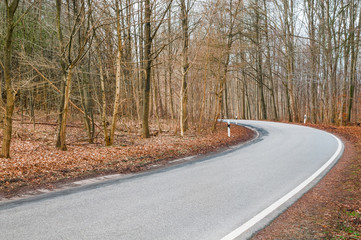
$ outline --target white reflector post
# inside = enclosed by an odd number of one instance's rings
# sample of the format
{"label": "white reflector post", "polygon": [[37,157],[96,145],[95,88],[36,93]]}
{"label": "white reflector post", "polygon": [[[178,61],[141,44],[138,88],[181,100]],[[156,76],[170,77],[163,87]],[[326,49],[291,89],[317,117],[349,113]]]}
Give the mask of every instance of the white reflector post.
{"label": "white reflector post", "polygon": [[228,129],[228,137],[230,137],[230,121],[227,121]]}

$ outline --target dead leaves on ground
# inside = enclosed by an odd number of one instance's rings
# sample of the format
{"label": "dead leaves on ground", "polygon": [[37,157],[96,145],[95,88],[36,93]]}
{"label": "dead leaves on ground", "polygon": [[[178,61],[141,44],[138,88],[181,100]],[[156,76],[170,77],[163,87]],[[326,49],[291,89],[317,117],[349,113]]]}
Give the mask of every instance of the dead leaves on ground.
{"label": "dead leaves on ground", "polygon": [[329,194],[325,197],[328,201],[326,209],[319,212],[324,214],[320,216],[317,216],[320,230],[314,238],[331,239],[361,239],[361,127],[357,126],[348,126],[336,127],[324,125],[317,126],[317,128],[325,130],[343,137],[354,145],[355,152],[353,159],[351,159],[350,163],[334,181],[336,183],[332,186],[329,186]]}
{"label": "dead leaves on ground", "polygon": [[84,131],[80,128],[72,128],[68,136],[68,142],[78,142],[68,145],[68,151],[60,151],[54,147],[54,129],[50,126],[37,126],[35,130],[29,124],[25,130],[23,125],[17,132],[17,137],[13,138],[11,150],[12,159],[0,159],[0,195],[13,195],[24,186],[35,188],[68,179],[75,179],[105,174],[135,172],[147,169],[147,167],[155,163],[165,164],[170,159],[209,152],[250,138],[254,134],[250,130],[239,127],[232,128],[232,137],[228,139],[225,125],[221,125],[216,133],[197,136],[191,131],[184,137],[168,134],[160,135],[147,139],[141,139],[138,135],[122,133],[118,135],[117,144],[111,147],[104,147],[100,138],[95,144],[79,143],[75,138],[82,138]]}

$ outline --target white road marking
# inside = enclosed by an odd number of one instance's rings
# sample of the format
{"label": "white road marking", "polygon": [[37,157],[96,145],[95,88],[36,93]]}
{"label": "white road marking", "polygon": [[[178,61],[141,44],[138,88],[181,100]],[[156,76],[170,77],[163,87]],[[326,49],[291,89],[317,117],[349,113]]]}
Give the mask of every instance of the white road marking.
{"label": "white road marking", "polygon": [[194,156],[190,156],[174,160],[170,161],[169,162],[169,163],[173,163],[183,161],[188,161],[196,157],[196,155],[192,155]]}
{"label": "white road marking", "polygon": [[242,225],[224,237],[220,240],[232,240],[238,237],[246,231],[252,227],[278,208],[298,193],[314,180],[334,162],[337,158],[341,152],[343,147],[343,144],[340,139],[335,136],[331,134],[329,134],[336,139],[338,143],[338,147],[336,151],[328,161],[317,171],[311,176],[299,185],[294,189],[281,198],[265,209],[252,218]]}

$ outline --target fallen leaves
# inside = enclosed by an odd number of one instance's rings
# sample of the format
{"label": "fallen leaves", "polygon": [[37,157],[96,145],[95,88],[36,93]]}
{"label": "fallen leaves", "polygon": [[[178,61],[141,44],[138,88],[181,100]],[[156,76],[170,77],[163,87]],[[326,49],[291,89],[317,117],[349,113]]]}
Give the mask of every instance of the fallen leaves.
{"label": "fallen leaves", "polygon": [[10,196],[15,194],[25,187],[33,189],[62,181],[66,181],[106,174],[134,172],[145,170],[153,164],[165,164],[171,159],[208,152],[246,140],[253,136],[253,132],[247,129],[236,126],[232,128],[232,138],[227,137],[226,125],[222,124],[215,134],[207,133],[196,137],[195,130],[190,130],[184,138],[170,134],[160,134],[149,139],[142,139],[137,134],[125,133],[118,134],[115,145],[111,147],[104,147],[100,138],[93,145],[85,142],[79,143],[76,139],[86,139],[84,130],[80,128],[72,128],[68,135],[68,142],[78,143],[68,145],[68,151],[60,151],[50,144],[55,142],[54,137],[54,130],[52,126],[43,125],[31,130],[32,126],[28,124],[28,129],[22,129],[24,125],[18,126],[17,137],[13,138],[11,149],[12,159],[0,159],[0,196]]}

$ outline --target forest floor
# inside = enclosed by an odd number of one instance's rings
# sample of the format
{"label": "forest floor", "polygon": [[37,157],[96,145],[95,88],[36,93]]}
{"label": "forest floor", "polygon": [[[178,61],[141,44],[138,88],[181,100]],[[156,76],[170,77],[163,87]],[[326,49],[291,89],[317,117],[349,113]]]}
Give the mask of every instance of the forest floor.
{"label": "forest floor", "polygon": [[361,239],[361,127],[354,126],[346,127],[337,127],[322,125],[308,125],[310,126],[330,132],[341,138],[345,145],[345,150],[341,159],[320,182],[277,218],[267,227],[254,236],[251,240],[296,239]]}
{"label": "forest floor", "polygon": [[155,166],[167,165],[173,159],[219,151],[229,146],[238,144],[252,138],[256,133],[244,127],[232,126],[231,138],[227,136],[227,124],[219,123],[215,134],[208,131],[198,134],[195,128],[190,127],[183,138],[169,128],[160,134],[153,130],[154,136],[148,139],[140,138],[139,129],[123,126],[123,131],[117,133],[114,146],[108,147],[104,146],[102,135],[98,136],[92,145],[86,141],[87,137],[81,124],[69,126],[67,132],[67,151],[62,151],[55,148],[56,130],[56,124],[45,124],[21,124],[15,121],[11,149],[11,159],[0,158],[0,200],[26,194],[40,188],[52,190],[70,182],[112,174],[134,173],[146,170]]}

